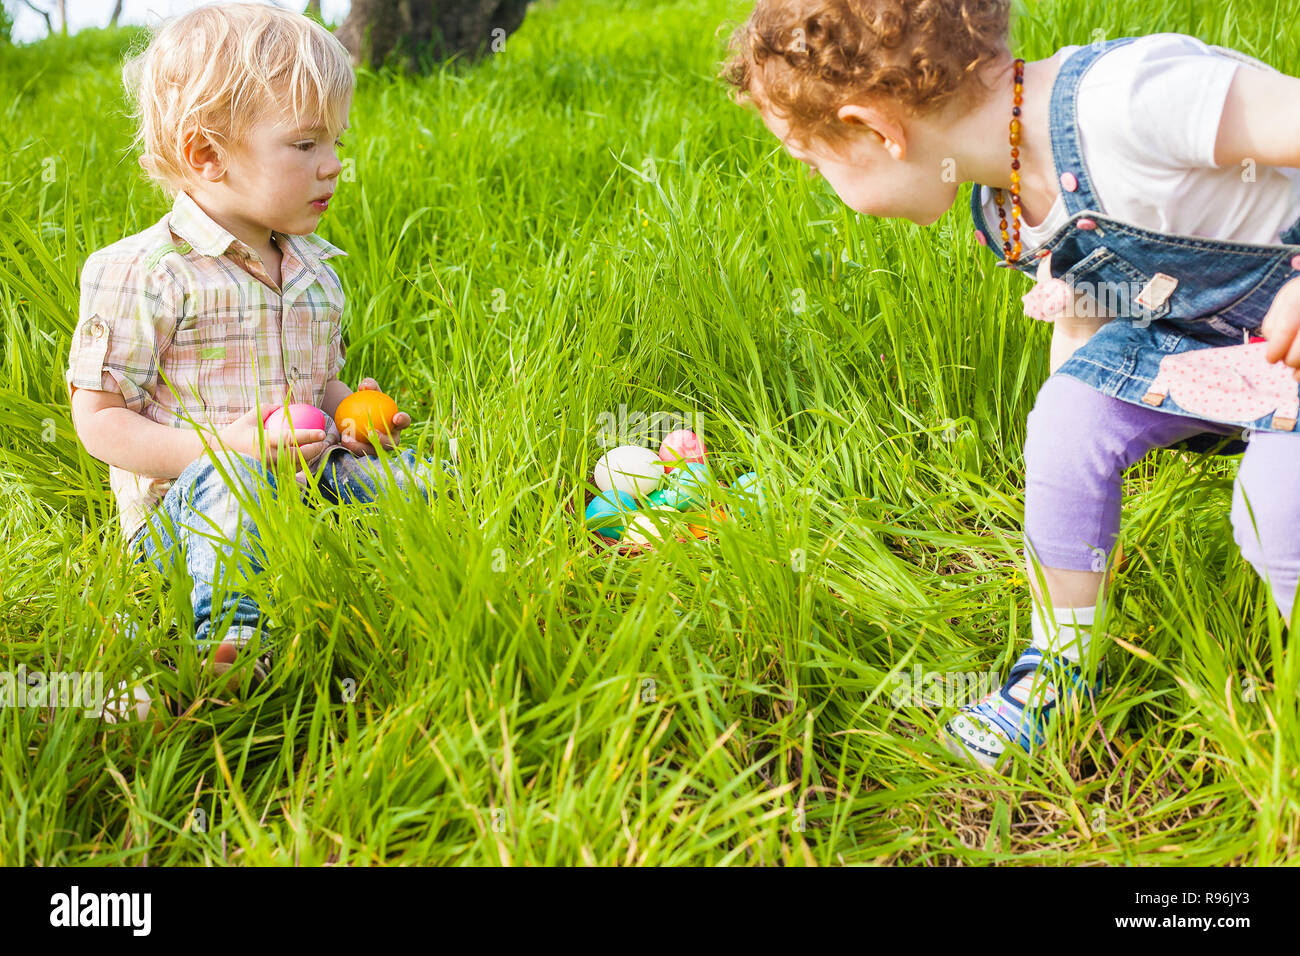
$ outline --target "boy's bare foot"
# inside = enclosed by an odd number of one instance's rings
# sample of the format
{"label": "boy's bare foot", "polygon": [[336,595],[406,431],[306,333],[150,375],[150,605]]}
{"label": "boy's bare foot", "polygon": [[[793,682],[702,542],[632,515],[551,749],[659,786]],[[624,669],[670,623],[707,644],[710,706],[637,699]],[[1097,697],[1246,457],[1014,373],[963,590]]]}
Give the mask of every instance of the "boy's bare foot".
{"label": "boy's bare foot", "polygon": [[240,645],[230,640],[225,640],[216,646],[210,659],[207,669],[217,679],[214,683],[214,692],[223,696],[230,694],[241,697],[244,691],[251,693],[268,679],[271,655],[267,654],[253,661],[248,667],[235,668],[240,652]]}

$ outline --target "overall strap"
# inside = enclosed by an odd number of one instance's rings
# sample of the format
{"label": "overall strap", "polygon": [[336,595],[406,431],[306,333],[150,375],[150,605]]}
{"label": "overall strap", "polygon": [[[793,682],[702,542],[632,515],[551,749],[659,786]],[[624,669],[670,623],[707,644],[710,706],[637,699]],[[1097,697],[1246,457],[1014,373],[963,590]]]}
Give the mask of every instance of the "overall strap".
{"label": "overall strap", "polygon": [[[1082,76],[1101,54],[1134,41],[1135,36],[1111,40],[1102,40],[1082,47],[1069,56],[1060,68],[1054,82],[1049,105],[1050,136],[1055,171],[1061,182],[1061,194],[1068,213],[1072,216],[1085,209],[1099,213],[1103,212],[1093,191],[1090,177],[1084,164],[1077,122],[1077,95]],[[990,188],[973,182],[970,197],[970,210],[972,221],[981,240],[1000,262],[1006,261],[998,240],[999,233],[991,228],[983,213],[983,191]]]}
{"label": "overall strap", "polygon": [[1065,60],[1055,78],[1050,103],[1051,143],[1056,172],[1060,182],[1062,199],[1070,217],[1084,210],[1104,213],[1094,192],[1090,174],[1083,156],[1077,121],[1077,98],[1082,77],[1102,54],[1132,42],[1137,38],[1127,37],[1114,40],[1102,40],[1082,47]]}

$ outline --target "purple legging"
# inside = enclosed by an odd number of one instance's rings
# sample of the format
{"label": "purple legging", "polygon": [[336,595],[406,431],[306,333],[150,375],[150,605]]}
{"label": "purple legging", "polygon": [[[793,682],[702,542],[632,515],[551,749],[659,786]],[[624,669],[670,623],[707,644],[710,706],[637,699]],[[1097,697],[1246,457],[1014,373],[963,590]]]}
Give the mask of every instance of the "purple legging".
{"label": "purple legging", "polygon": [[[1043,386],[1027,419],[1025,533],[1028,545],[1042,566],[1071,570],[1102,570],[1118,533],[1123,472],[1149,452],[1206,432],[1233,436],[1238,430],[1232,426],[1166,413],[1106,396],[1070,376],[1053,374]],[[1300,573],[1300,434],[1257,432],[1250,437],[1234,485],[1231,513],[1234,538],[1245,558],[1271,586],[1277,606],[1289,621]]]}

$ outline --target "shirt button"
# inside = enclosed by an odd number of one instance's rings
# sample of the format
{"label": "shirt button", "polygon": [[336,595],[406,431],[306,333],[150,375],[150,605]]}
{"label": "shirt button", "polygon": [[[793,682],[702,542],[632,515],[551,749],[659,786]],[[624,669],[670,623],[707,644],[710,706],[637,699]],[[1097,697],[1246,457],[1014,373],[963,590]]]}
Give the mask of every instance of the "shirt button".
{"label": "shirt button", "polygon": [[1078,228],[1082,230],[1092,230],[1096,228],[1096,225],[1095,221],[1089,218],[1084,218],[1077,221]]}
{"label": "shirt button", "polygon": [[103,321],[97,318],[92,321],[91,326],[92,333],[96,337],[102,337],[107,333],[107,328]]}
{"label": "shirt button", "polygon": [[1078,181],[1074,174],[1069,172],[1061,173],[1060,182],[1063,188],[1072,192],[1076,190],[1078,186]]}
{"label": "shirt button", "polygon": [[298,377],[299,371],[296,367],[292,367],[290,371],[291,377],[296,378]]}

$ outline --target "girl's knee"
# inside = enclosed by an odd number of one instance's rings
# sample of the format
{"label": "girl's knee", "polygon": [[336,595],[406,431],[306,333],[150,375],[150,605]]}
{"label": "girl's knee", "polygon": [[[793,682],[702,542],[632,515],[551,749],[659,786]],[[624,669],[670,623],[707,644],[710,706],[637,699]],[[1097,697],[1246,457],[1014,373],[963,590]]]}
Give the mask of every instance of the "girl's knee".
{"label": "girl's knee", "polygon": [[[1288,482],[1283,475],[1250,468],[1248,459],[1243,459],[1233,490],[1230,516],[1235,540],[1245,556],[1254,563],[1263,561],[1271,564],[1281,562],[1300,567],[1300,496],[1293,480]],[[1300,438],[1294,438],[1297,448],[1300,453]],[[1300,468],[1300,460],[1291,467]]]}
{"label": "girl's knee", "polygon": [[1231,517],[1234,538],[1243,556],[1270,584],[1279,607],[1286,616],[1290,614],[1300,573],[1300,436],[1258,432],[1250,441],[1233,486]]}
{"label": "girl's knee", "polygon": [[1082,460],[1090,456],[1093,449],[1115,443],[1109,425],[1108,403],[1119,401],[1103,395],[1069,376],[1053,375],[1040,388],[1033,408],[1028,415],[1025,451],[1026,466],[1031,471],[1063,469],[1076,473]]}

